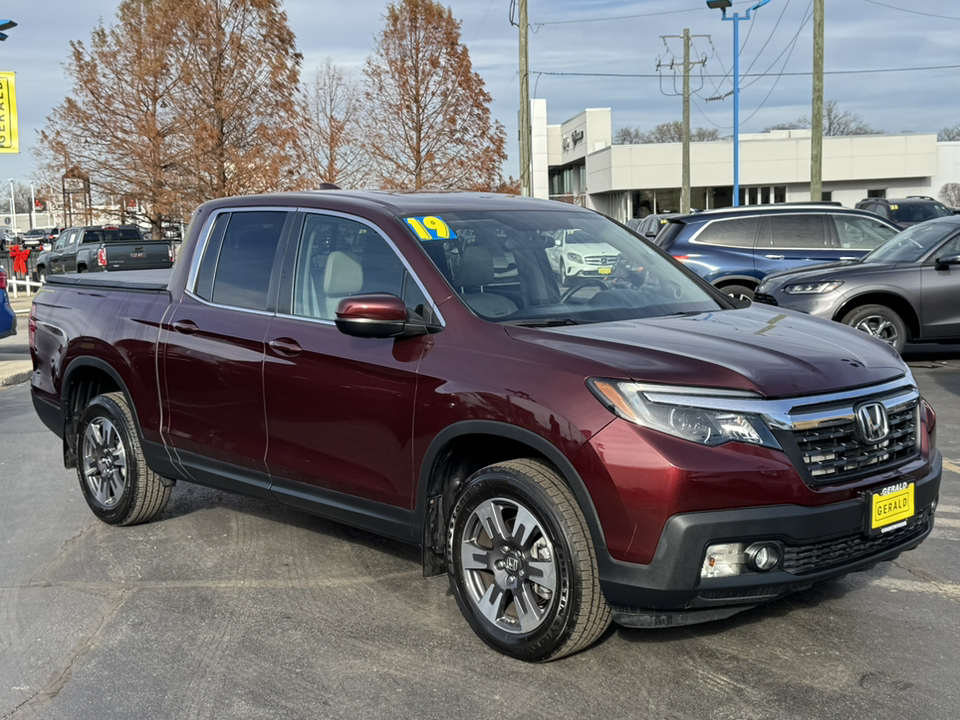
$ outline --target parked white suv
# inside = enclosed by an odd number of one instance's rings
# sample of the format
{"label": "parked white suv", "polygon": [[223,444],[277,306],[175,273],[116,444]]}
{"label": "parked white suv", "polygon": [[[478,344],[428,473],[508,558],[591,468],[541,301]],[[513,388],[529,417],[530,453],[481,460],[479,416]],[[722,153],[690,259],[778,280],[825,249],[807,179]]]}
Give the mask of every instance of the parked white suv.
{"label": "parked white suv", "polygon": [[555,245],[547,249],[547,255],[552,269],[564,284],[568,284],[571,279],[593,277],[603,277],[611,274],[615,265],[620,257],[620,253],[612,246],[603,242],[593,242],[578,230],[560,230],[555,233]]}

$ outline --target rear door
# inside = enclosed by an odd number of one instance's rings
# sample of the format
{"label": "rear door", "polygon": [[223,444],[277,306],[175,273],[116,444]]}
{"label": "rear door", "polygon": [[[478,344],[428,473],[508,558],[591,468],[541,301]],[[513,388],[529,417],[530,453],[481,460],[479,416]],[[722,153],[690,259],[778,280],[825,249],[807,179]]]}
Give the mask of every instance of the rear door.
{"label": "rear door", "polygon": [[207,222],[182,300],[163,320],[160,336],[161,388],[164,413],[162,428],[164,442],[173,449],[184,470],[197,482],[270,498],[265,459],[267,441],[262,381],[265,337],[274,313],[281,241],[294,214],[284,209],[222,211]]}
{"label": "rear door", "polygon": [[820,213],[795,213],[787,214],[766,215],[762,219],[756,257],[756,267],[759,278],[771,273],[792,268],[836,261],[840,254],[832,242],[832,226],[828,234],[824,216]]}

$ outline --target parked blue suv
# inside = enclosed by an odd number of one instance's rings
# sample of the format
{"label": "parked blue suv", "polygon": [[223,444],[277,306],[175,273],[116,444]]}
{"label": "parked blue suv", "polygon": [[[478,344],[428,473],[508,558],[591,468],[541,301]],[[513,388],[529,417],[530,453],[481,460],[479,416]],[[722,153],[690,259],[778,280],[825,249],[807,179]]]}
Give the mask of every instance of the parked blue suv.
{"label": "parked blue suv", "polygon": [[7,291],[7,275],[4,268],[0,265],[0,338],[15,334],[16,330],[16,316],[9,302]]}
{"label": "parked blue suv", "polygon": [[844,260],[856,260],[900,231],[896,225],[870,212],[845,208],[837,203],[818,203],[800,204],[780,203],[713,210],[671,217],[656,239],[658,245],[716,287],[735,297],[751,299],[761,279],[767,274],[800,266]]}

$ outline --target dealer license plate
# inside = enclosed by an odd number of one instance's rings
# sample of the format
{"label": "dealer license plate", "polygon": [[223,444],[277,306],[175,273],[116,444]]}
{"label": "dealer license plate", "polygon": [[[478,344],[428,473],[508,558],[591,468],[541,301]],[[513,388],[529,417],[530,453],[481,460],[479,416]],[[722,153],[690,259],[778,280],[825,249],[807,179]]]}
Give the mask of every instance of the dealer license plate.
{"label": "dealer license plate", "polygon": [[869,494],[869,517],[867,525],[868,534],[875,535],[891,531],[903,526],[915,513],[914,491],[915,483],[900,483]]}
{"label": "dealer license plate", "polygon": [[611,274],[612,272],[612,268],[610,267],[602,267],[598,268],[598,274],[602,275]]}

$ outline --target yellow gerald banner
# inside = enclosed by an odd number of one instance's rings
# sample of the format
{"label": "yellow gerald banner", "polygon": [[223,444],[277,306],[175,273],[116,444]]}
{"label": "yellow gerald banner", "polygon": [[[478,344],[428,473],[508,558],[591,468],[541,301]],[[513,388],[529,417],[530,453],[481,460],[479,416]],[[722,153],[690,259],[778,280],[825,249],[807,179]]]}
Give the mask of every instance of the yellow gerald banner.
{"label": "yellow gerald banner", "polygon": [[19,143],[15,89],[15,72],[0,72],[0,153],[19,153]]}

